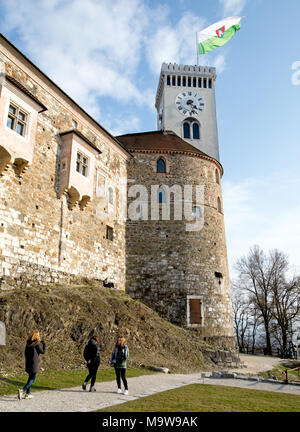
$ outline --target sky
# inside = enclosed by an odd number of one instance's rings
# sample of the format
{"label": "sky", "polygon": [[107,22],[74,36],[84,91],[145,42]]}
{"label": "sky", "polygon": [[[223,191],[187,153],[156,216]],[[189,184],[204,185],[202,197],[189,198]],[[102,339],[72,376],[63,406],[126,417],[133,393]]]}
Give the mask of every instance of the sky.
{"label": "sky", "polygon": [[236,15],[243,16],[241,29],[227,45],[199,58],[199,64],[217,67],[216,98],[220,152],[224,173],[222,181],[228,255],[231,273],[234,277],[234,264],[238,258],[248,253],[251,246],[258,244],[266,251],[276,248],[286,253],[291,264],[291,271],[300,273],[300,168],[300,43],[299,28],[300,0],[193,0],[38,0],[0,0],[0,31],[41,69],[109,131],[114,135],[156,130],[155,96],[162,63],[196,64],[196,32],[225,17]]}

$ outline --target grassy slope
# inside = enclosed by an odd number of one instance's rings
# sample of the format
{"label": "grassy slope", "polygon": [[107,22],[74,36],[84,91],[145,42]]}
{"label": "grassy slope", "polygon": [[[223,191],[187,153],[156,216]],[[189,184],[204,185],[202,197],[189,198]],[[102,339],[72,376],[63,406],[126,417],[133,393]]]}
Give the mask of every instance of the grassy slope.
{"label": "grassy slope", "polygon": [[177,389],[159,393],[122,404],[109,407],[99,411],[114,412],[300,412],[300,396],[265,391],[242,389],[222,386],[194,384]]}
{"label": "grassy slope", "polygon": [[5,322],[7,329],[7,346],[0,346],[0,374],[24,371],[24,346],[27,334],[37,327],[47,344],[47,353],[41,357],[41,369],[57,369],[80,368],[84,367],[82,352],[87,341],[94,331],[100,336],[101,346],[102,367],[108,367],[108,363],[117,335],[122,333],[127,338],[130,350],[130,367],[150,366],[160,366],[169,367],[172,371],[185,372],[207,367],[211,369],[213,365],[203,357],[201,351],[204,346],[197,334],[173,325],[161,318],[153,311],[141,303],[132,299],[124,293],[87,283],[83,286],[52,286],[12,290],[0,292],[0,320]]}

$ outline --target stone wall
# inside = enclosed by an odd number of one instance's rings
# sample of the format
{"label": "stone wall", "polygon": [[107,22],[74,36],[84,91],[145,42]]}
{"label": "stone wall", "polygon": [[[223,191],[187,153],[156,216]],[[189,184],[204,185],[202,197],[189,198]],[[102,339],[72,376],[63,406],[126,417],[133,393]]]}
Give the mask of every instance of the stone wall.
{"label": "stone wall", "polygon": [[[47,107],[46,111],[39,114],[32,162],[20,177],[14,164],[10,163],[0,178],[0,275],[3,283],[19,284],[42,283],[69,280],[70,275],[113,281],[117,288],[125,289],[125,232],[126,188],[125,194],[121,192],[124,188],[123,180],[126,179],[126,161],[128,155],[115,140],[60,90],[19,54],[4,42],[0,46],[0,61],[4,62],[6,73],[12,76]],[[88,205],[83,209],[77,204],[70,210],[68,194],[59,195],[61,141],[59,134],[73,128],[74,119],[77,123],[77,129],[103,153],[95,155],[96,168],[106,179],[106,192],[110,186],[114,191],[114,203],[110,206],[107,195],[98,197],[95,189]],[[106,239],[106,225],[114,229],[113,241]],[[94,185],[96,180],[96,169],[94,174]],[[0,146],[4,144],[0,138]]]}
{"label": "stone wall", "polygon": [[[193,295],[201,297],[203,309],[203,324],[200,329],[203,337],[212,339],[223,338],[226,346],[234,346],[233,329],[231,310],[231,301],[223,214],[217,211],[217,198],[222,199],[221,185],[216,182],[215,171],[218,166],[214,162],[197,157],[180,154],[155,154],[135,152],[128,166],[128,177],[135,180],[135,183],[145,185],[150,193],[151,186],[156,184],[175,185],[204,185],[204,227],[199,231],[186,231],[186,220],[146,220],[128,221],[126,231],[126,272],[127,276],[126,285],[128,293],[133,297],[142,301],[172,322],[181,325],[187,325],[187,296]],[[166,174],[157,174],[156,169],[156,161],[161,155],[165,158],[168,168]],[[223,278],[216,278],[215,272],[222,273]]]}

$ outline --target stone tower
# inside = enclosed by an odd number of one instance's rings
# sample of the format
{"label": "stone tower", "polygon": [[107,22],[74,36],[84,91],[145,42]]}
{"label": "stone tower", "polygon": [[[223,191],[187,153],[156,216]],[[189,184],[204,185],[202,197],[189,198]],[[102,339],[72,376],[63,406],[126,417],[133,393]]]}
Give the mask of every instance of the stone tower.
{"label": "stone tower", "polygon": [[[163,64],[158,87],[156,102],[158,113],[158,131],[124,135],[117,138],[134,157],[128,163],[129,192],[128,204],[136,207],[137,217],[128,219],[126,229],[126,291],[134,298],[141,300],[171,322],[198,330],[206,340],[214,340],[225,346],[234,346],[230,288],[223,211],[221,180],[223,169],[219,161],[214,86],[216,74],[215,69],[196,66],[170,65]],[[194,222],[199,222],[200,229],[192,230],[187,229],[189,219],[184,210],[186,204],[191,206]],[[185,195],[185,187],[202,188],[203,195],[199,203],[195,191],[190,198]],[[130,188],[133,184],[145,191],[142,199]],[[176,205],[181,205],[181,218],[175,215]],[[170,208],[170,217],[164,217],[164,208]],[[158,212],[153,216],[153,208],[158,205]]]}
{"label": "stone tower", "polygon": [[219,160],[218,138],[216,114],[215,91],[216,69],[212,67],[193,66],[185,65],[169,64],[163,63],[159,80],[156,98],[157,120],[158,130],[171,130],[190,144],[215,159]]}

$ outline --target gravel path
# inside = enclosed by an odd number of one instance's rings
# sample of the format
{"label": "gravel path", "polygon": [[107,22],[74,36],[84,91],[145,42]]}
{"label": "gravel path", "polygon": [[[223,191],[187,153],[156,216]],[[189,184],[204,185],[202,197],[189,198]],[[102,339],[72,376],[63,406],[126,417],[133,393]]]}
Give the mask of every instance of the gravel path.
{"label": "gravel path", "polygon": [[[65,389],[35,392],[32,400],[18,400],[16,395],[0,396],[0,412],[85,412],[99,409],[133,400],[159,392],[176,388],[189,384],[202,383],[201,373],[187,374],[159,374],[142,376],[128,379],[129,390],[130,394],[126,396],[122,394],[116,394],[116,386],[115,381],[111,382],[96,383],[97,392],[91,393],[85,392],[79,387]],[[300,386],[256,382],[234,379],[213,379],[208,377],[204,379],[204,383],[246,388],[250,389],[271,391],[283,393],[288,393],[300,396]]]}
{"label": "gravel path", "polygon": [[240,372],[248,374],[255,374],[273,369],[274,368],[285,361],[277,357],[261,356],[243,354],[239,354],[241,361],[245,362],[248,368],[238,369],[230,369],[230,371],[236,372]]}

